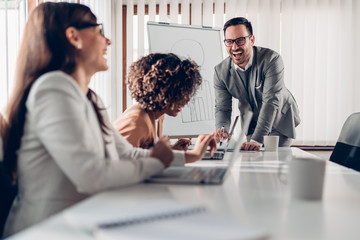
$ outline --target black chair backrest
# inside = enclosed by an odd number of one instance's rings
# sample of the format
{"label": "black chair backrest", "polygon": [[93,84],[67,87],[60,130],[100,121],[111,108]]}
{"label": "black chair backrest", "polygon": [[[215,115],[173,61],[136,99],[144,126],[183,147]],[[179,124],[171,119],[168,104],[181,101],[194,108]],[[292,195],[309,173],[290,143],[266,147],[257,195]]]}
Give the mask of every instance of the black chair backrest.
{"label": "black chair backrest", "polygon": [[12,184],[12,180],[10,176],[6,174],[5,174],[2,161],[0,161],[0,238],[3,234],[3,229],[8,215],[13,202],[17,194],[17,185]]}
{"label": "black chair backrest", "polygon": [[344,124],[340,134],[339,138],[331,155],[330,160],[341,165],[351,168],[355,170],[360,171],[360,113],[354,113],[348,117]]}

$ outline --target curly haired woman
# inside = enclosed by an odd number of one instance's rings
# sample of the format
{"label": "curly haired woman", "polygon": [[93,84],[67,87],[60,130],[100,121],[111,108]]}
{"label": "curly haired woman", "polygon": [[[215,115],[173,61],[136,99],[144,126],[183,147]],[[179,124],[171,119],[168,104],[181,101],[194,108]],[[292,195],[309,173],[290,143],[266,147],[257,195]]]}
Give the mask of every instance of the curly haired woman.
{"label": "curly haired woman", "polygon": [[[119,119],[114,122],[115,127],[133,146],[138,147],[147,148],[155,142],[157,137],[162,136],[162,125],[165,114],[175,117],[188,102],[201,84],[202,80],[196,63],[187,59],[182,60],[174,54],[154,53],[146,56],[133,63],[130,67],[128,82],[132,98],[136,100],[136,103],[126,110]],[[180,150],[187,150],[190,140],[181,139],[173,145],[173,149]]]}

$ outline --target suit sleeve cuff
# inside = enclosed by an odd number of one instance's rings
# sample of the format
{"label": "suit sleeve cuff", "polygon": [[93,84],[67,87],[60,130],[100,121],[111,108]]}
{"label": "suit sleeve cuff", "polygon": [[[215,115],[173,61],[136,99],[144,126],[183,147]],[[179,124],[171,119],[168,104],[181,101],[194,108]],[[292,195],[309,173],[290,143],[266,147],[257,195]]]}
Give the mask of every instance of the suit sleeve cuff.
{"label": "suit sleeve cuff", "polygon": [[258,144],[258,146],[259,144],[261,148],[263,146],[263,144],[258,142],[258,141],[251,139],[250,142],[254,142]]}

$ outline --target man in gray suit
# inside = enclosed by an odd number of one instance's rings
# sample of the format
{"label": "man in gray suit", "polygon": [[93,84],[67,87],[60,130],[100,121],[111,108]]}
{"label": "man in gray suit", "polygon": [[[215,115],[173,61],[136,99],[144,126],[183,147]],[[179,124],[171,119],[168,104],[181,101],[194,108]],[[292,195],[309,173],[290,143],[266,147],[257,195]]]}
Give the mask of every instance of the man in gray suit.
{"label": "man in gray suit", "polygon": [[[299,111],[295,100],[289,90],[285,87],[284,80],[284,66],[281,56],[273,50],[254,46],[255,39],[251,24],[247,19],[240,17],[228,20],[225,24],[223,29],[225,38],[224,42],[229,56],[215,67],[214,81],[215,93],[215,112],[217,135],[221,138],[226,138],[231,121],[232,103],[232,97],[239,99],[239,107],[242,123],[248,114],[253,114],[252,120],[249,129],[245,130],[247,137],[247,142],[243,144],[242,148],[246,150],[259,150],[263,142],[263,137],[267,135],[275,135],[279,136],[279,146],[289,146],[296,135],[295,127],[300,123]],[[221,127],[225,127],[225,132],[221,134]]]}

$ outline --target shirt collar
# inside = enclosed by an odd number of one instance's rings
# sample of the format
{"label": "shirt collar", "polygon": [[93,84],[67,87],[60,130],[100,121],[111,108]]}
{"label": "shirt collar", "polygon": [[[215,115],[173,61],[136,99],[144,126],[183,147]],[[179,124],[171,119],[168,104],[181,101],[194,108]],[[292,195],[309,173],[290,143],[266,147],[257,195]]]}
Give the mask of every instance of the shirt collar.
{"label": "shirt collar", "polygon": [[240,69],[239,70],[244,72],[245,71],[249,69],[252,65],[253,59],[253,51],[252,49],[250,58],[249,60],[245,67],[245,69],[240,68],[237,64],[234,63],[235,70],[236,70]]}

